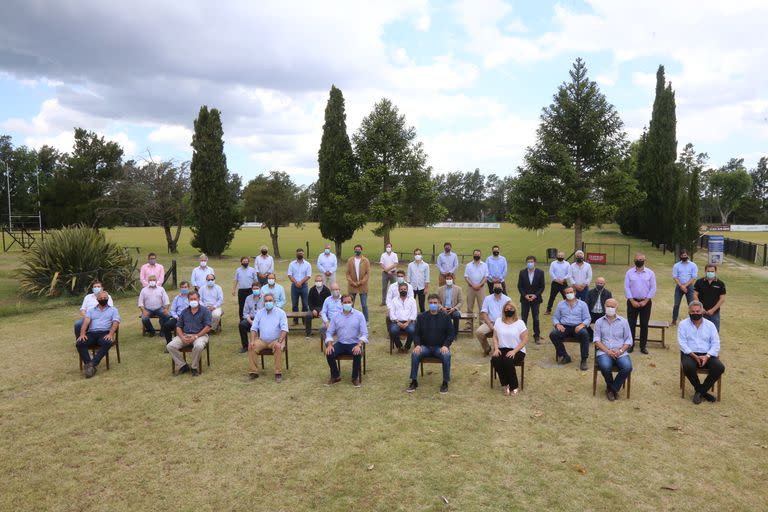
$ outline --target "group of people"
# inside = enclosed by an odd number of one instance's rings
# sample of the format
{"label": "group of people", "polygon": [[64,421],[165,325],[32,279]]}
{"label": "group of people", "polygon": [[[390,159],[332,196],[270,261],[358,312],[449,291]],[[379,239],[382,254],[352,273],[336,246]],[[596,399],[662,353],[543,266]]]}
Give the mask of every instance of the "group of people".
{"label": "group of people", "polygon": [[[529,316],[533,317],[533,343],[541,344],[539,311],[546,285],[545,276],[532,255],[518,274],[519,310],[516,302],[506,294],[507,262],[497,245],[483,262],[480,249],[474,249],[471,261],[465,265],[466,309],[463,316],[464,292],[455,281],[460,262],[450,243],[444,243],[444,252],[437,257],[438,288],[429,294],[430,268],[419,248],[405,270],[400,268],[397,254],[388,243],[379,260],[382,276],[382,305],[386,307],[387,328],[392,342],[401,353],[412,350],[410,393],[418,388],[417,369],[423,357],[439,358],[444,368],[440,392],[447,392],[450,379],[450,348],[458,333],[461,319],[474,320],[473,307],[477,303],[479,324],[474,333],[485,355],[490,355],[505,394],[514,396],[519,390],[515,368],[525,359]],[[647,354],[647,332],[656,285],[656,274],[646,266],[645,254],[638,253],[624,279],[627,319],[617,314],[618,304],[602,276],[593,280],[592,269],[581,250],[574,253],[575,261],[569,264],[561,250],[549,266],[550,294],[545,314],[552,315],[553,327],[549,335],[559,365],[572,362],[563,342],[576,340],[580,347],[580,370],[587,370],[590,344],[594,344],[597,365],[606,381],[606,397],[613,401],[632,368],[629,356],[634,347],[636,323],[640,322],[639,350]],[[340,381],[336,356],[349,355],[353,358],[352,383],[360,387],[360,360],[369,336],[367,298],[371,264],[359,243],[346,263],[347,294],[343,294],[336,279],[337,259],[328,244],[317,258],[317,275],[300,248],[288,268],[291,302],[294,323],[303,318],[307,337],[311,334],[313,320],[318,320],[331,375],[329,385]],[[177,374],[199,375],[199,360],[210,333],[220,328],[224,295],[206,255],[202,254],[188,281],[182,281],[172,303],[161,283],[166,273],[153,252],[139,272],[142,289],[137,300],[144,329],[151,337],[157,334],[151,320],[157,317]],[[690,315],[677,326],[682,368],[695,389],[694,402],[712,399],[707,391],[725,369],[718,358],[720,309],[725,300],[725,284],[716,277],[717,267],[707,264],[705,277],[699,278],[696,265],[683,250],[672,271],[675,289],[672,323],[677,323],[682,296],[686,296]],[[282,381],[282,356],[288,332],[285,289],[276,280],[274,260],[264,245],[251,267],[251,257],[242,257],[233,277],[232,294],[237,296],[241,353],[248,353],[250,379],[259,378],[258,353],[269,347],[275,356],[275,381]],[[91,377],[114,340],[121,318],[101,282],[95,282],[81,307],[81,317],[75,324],[75,335],[86,378]],[[711,370],[703,383],[699,380],[696,370],[699,366]],[[184,346],[191,346],[192,358],[188,364],[181,353]],[[552,311],[557,294],[564,298]],[[92,358],[89,352],[91,347],[99,348]],[[359,294],[361,311],[354,307]]]}

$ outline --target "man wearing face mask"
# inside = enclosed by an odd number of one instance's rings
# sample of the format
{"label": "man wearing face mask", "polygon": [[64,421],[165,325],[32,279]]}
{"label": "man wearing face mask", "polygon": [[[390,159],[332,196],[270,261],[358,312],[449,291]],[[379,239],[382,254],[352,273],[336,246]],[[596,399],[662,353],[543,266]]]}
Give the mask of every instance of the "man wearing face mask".
{"label": "man wearing face mask", "polygon": [[405,271],[399,268],[396,273],[396,282],[390,285],[387,290],[386,300],[385,303],[388,311],[389,310],[393,301],[398,299],[399,295],[398,289],[401,284],[406,284],[408,291],[408,297],[415,298],[414,291],[410,283],[406,283]]}
{"label": "man wearing face mask", "polygon": [[[709,391],[725,370],[723,363],[719,360],[720,342],[719,334],[714,324],[703,317],[704,308],[701,302],[694,300],[689,306],[689,318],[682,320],[677,329],[678,341],[681,352],[681,361],[683,372],[695,390],[692,401],[698,405],[703,399],[715,403],[716,399]],[[709,372],[703,383],[698,379],[697,368],[707,368]]]}
{"label": "man wearing face mask", "polygon": [[[177,321],[176,335],[166,348],[173,359],[177,377],[190,371],[193,377],[199,375],[199,364],[201,354],[208,342],[208,333],[211,329],[212,316],[209,310],[200,304],[198,291],[190,291],[188,295],[189,301],[189,307],[183,310]],[[192,345],[192,353],[191,367],[185,361],[181,351],[182,347]]]}
{"label": "man wearing face mask", "polygon": [[149,276],[152,275],[159,279],[162,285],[165,275],[165,270],[163,266],[157,262],[157,257],[155,253],[151,252],[148,255],[148,261],[140,268],[140,281],[143,287],[148,286]]}
{"label": "man wearing face mask", "polygon": [[261,292],[261,288],[257,280],[252,285],[250,294],[246,299],[244,304],[243,313],[239,325],[239,330],[241,342],[241,346],[240,353],[244,353],[248,351],[248,334],[258,311],[264,308],[264,300]]}
{"label": "man wearing face mask", "polygon": [[272,272],[267,274],[267,283],[261,287],[261,293],[262,297],[269,293],[274,297],[275,306],[282,309],[286,302],[286,297],[284,289],[281,285],[276,282],[275,274]]}
{"label": "man wearing face mask", "polygon": [[517,287],[520,294],[521,312],[521,318],[526,327],[529,314],[531,312],[533,320],[534,342],[541,345],[539,314],[539,310],[545,288],[545,281],[544,272],[536,267],[536,260],[535,256],[531,255],[526,258],[526,268],[519,271]]}
{"label": "man wearing face mask", "polygon": [[[287,274],[291,283],[292,312],[299,312],[298,306],[299,298],[301,298],[301,312],[307,312],[308,308],[308,299],[309,289],[308,282],[312,275],[312,271],[311,264],[304,259],[304,250],[300,248],[296,250],[296,260],[290,263]],[[294,318],[294,324],[298,324],[299,318]]]}
{"label": "man wearing face mask", "polygon": [[326,244],[322,253],[320,253],[317,259],[317,265],[318,271],[322,273],[325,285],[329,286],[336,281],[335,276],[337,268],[337,259],[336,255],[332,253],[330,244]]}
{"label": "man wearing face mask", "polygon": [[[74,322],[74,336],[76,340],[80,335],[81,328],[88,310],[90,310],[98,304],[97,297],[98,293],[104,289],[102,281],[94,281],[91,286],[91,292],[85,296],[80,309],[80,318]],[[113,302],[111,297],[108,293],[108,305],[113,307]]]}
{"label": "man wearing face mask", "polygon": [[463,303],[462,298],[462,289],[455,284],[454,275],[451,271],[446,274],[445,284],[439,287],[437,293],[439,301],[442,306],[442,310],[452,319],[455,335],[458,336],[459,324],[461,317],[461,307]]}
{"label": "man wearing face mask", "polygon": [[683,249],[679,254],[680,260],[673,265],[672,274],[673,280],[675,284],[674,303],[672,315],[672,321],[671,325],[676,325],[678,319],[680,304],[684,295],[688,306],[694,299],[694,285],[697,279],[698,269],[696,264],[690,260],[689,256],[687,251]]}
{"label": "man wearing face mask", "polygon": [[475,333],[476,337],[484,352],[484,356],[488,356],[492,348],[488,341],[487,336],[493,333],[493,326],[497,319],[501,317],[504,306],[511,299],[507,296],[503,294],[503,289],[500,281],[497,278],[493,283],[493,293],[484,298],[480,314],[480,324]]}
{"label": "man wearing face mask", "polygon": [[[609,401],[613,401],[618,398],[618,394],[632,370],[632,363],[627,351],[634,344],[632,334],[627,320],[617,314],[618,302],[612,298],[605,300],[605,315],[596,320],[593,339],[596,347],[596,362],[606,383],[606,396]],[[618,367],[619,371],[615,379],[612,370],[614,364]]]}
{"label": "man wearing face mask", "polygon": [[[106,356],[114,341],[115,335],[120,323],[120,317],[117,309],[109,305],[109,295],[103,290],[96,294],[97,305],[87,311],[76,343],[76,348],[83,363],[83,369],[86,378],[91,378],[96,372],[97,367],[102,358]],[[99,350],[92,359],[89,350],[91,346],[98,346]]]}
{"label": "man wearing face mask", "polygon": [[584,261],[584,255],[583,251],[579,250],[574,253],[575,258],[575,262],[569,266],[569,278],[576,294],[576,297],[581,300],[586,302],[588,297],[589,289],[589,285],[592,280],[592,271],[591,266],[588,262]]}
{"label": "man wearing face mask", "polygon": [[199,266],[192,270],[190,282],[192,286],[199,290],[200,290],[206,286],[206,279],[209,274],[216,274],[213,268],[208,266],[208,257],[204,253],[199,256]]}
{"label": "man wearing face mask", "polygon": [[604,277],[598,277],[596,280],[595,288],[590,290],[587,299],[587,305],[590,312],[592,323],[596,323],[597,320],[605,314],[605,305],[607,300],[612,298],[612,293],[606,287],[606,282]]}
{"label": "man wearing face mask", "polygon": [[711,321],[719,333],[720,321],[720,309],[726,299],[726,288],[725,283],[716,276],[717,268],[715,264],[708,264],[705,268],[705,276],[697,281],[694,286],[694,295],[695,299],[703,304],[704,308],[704,318]]}
{"label": "man wearing face mask", "polygon": [[330,296],[326,298],[322,305],[321,316],[323,323],[319,330],[321,340],[325,340],[328,328],[332,319],[343,310],[343,305],[341,301],[341,295],[338,283],[333,283],[330,287]]}
{"label": "man wearing face mask", "polygon": [[267,284],[269,274],[274,274],[275,270],[274,265],[274,260],[272,256],[268,254],[268,248],[263,244],[260,249],[260,254],[255,259],[255,267],[257,271],[257,277],[262,287]]}
{"label": "man wearing face mask", "polygon": [[[640,321],[640,349],[643,354],[648,354],[647,346],[648,330],[648,324],[651,316],[652,300],[656,292],[656,281],[654,272],[645,266],[646,256],[641,253],[637,253],[634,260],[635,266],[626,272],[624,285],[627,302],[628,321],[634,335],[636,328],[638,317]],[[630,352],[634,351],[632,346]]]}
{"label": "man wearing face mask", "polygon": [[171,305],[169,313],[169,317],[162,327],[161,332],[165,338],[166,344],[171,341],[176,330],[177,322],[183,310],[189,307],[189,302],[188,295],[190,291],[190,284],[186,281],[181,281],[179,284],[179,293],[174,299]]}
{"label": "man wearing face mask", "polygon": [[347,263],[346,276],[348,284],[348,292],[352,300],[353,306],[358,294],[360,295],[362,313],[367,323],[368,320],[368,308],[367,304],[369,279],[370,275],[370,262],[362,253],[363,249],[361,244],[354,245],[354,256],[348,259]]}
{"label": "man wearing face mask", "polygon": [[455,275],[458,270],[459,263],[457,254],[452,251],[452,245],[449,241],[444,244],[444,252],[438,255],[437,260],[437,267],[439,274],[438,286],[443,286],[447,278],[447,274]]}
{"label": "man wearing face mask", "polygon": [[386,305],[386,291],[390,284],[394,283],[396,278],[396,269],[399,262],[397,254],[393,252],[391,244],[385,244],[385,249],[380,258],[380,264],[382,271],[382,301],[381,305]]}
{"label": "man wearing face mask", "polygon": [[274,357],[274,369],[275,381],[279,384],[282,380],[282,353],[285,348],[285,344],[288,332],[287,316],[282,309],[275,307],[274,298],[270,293],[263,296],[264,309],[258,311],[251,326],[248,349],[249,369],[249,379],[253,380],[259,377],[259,365],[258,354],[263,350],[268,348],[272,349]]}
{"label": "man wearing face mask", "polygon": [[326,299],[331,296],[331,291],[324,283],[323,274],[318,274],[314,280],[314,286],[309,290],[308,299],[308,310],[305,319],[305,334],[308,339],[311,335],[312,318],[320,318],[323,305]]}
{"label": "man wearing face mask", "polygon": [[[360,375],[363,345],[368,343],[367,321],[363,314],[353,308],[351,295],[342,295],[342,312],[332,318],[325,339],[325,352],[331,376],[327,384],[332,385],[341,381],[339,368],[336,357],[340,355],[353,355],[352,376],[352,385],[357,388],[361,387]],[[333,336],[337,336],[337,341],[333,343]]]}
{"label": "man wearing face mask", "polygon": [[565,255],[563,251],[558,251],[556,260],[551,262],[549,270],[551,281],[550,293],[545,314],[551,314],[552,309],[556,295],[559,294],[565,299],[564,291],[567,285],[567,281],[570,274],[570,265],[565,259]]}
{"label": "man wearing face mask", "polygon": [[141,311],[141,320],[145,330],[151,338],[156,335],[156,331],[151,321],[151,318],[159,318],[159,322],[161,330],[169,318],[168,310],[170,303],[169,297],[163,287],[158,285],[157,277],[154,275],[149,275],[147,286],[142,289],[138,298],[138,306]]}
{"label": "man wearing face mask", "polygon": [[591,320],[588,308],[585,302],[577,299],[573,288],[569,286],[565,289],[566,299],[558,304],[553,317],[554,327],[550,334],[550,339],[556,350],[556,359],[559,364],[568,364],[572,360],[564,345],[564,339],[569,338],[574,338],[579,342],[581,359],[580,370],[584,371],[588,370],[587,359],[588,361],[590,339],[587,328]]}
{"label": "man wearing face mask", "polygon": [[223,296],[223,292],[222,287],[215,283],[215,278],[214,274],[210,273],[206,276],[206,285],[199,290],[200,305],[210,311],[211,315],[211,330],[215,332],[219,327],[222,314]]}
{"label": "man wearing face mask", "polygon": [[492,255],[486,259],[486,265],[488,269],[487,283],[488,287],[488,293],[493,294],[493,284],[494,280],[498,280],[501,285],[503,293],[506,295],[507,291],[506,288],[505,277],[508,270],[507,260],[504,256],[500,256],[500,249],[498,245],[492,246]]}
{"label": "man wearing face mask", "polygon": [[[479,311],[486,296],[485,288],[487,283],[488,269],[486,263],[481,261],[481,252],[478,248],[473,251],[473,260],[466,265],[464,274],[464,278],[467,284],[467,297],[466,314],[472,315],[476,303]],[[468,322],[465,328],[470,329],[471,326]]]}
{"label": "man wearing face mask", "polygon": [[[404,283],[399,286],[399,298],[392,302],[389,312],[389,316],[390,322],[389,326],[391,339],[393,343],[401,353],[409,351],[412,343],[415,330],[415,323],[417,316],[416,303],[414,299],[407,296],[407,287]],[[406,345],[403,347],[399,337],[401,333],[407,333]]]}
{"label": "man wearing face mask", "polygon": [[251,288],[253,283],[258,281],[256,269],[250,265],[250,259],[246,256],[240,258],[240,265],[235,272],[232,293],[233,297],[237,293],[238,303],[238,318],[242,318],[244,304],[247,297],[251,295]]}
{"label": "man wearing face mask", "polygon": [[428,292],[428,288],[430,280],[430,269],[428,264],[423,261],[422,251],[417,248],[414,252],[414,261],[410,262],[408,266],[408,282],[412,286],[415,297],[418,297],[419,311],[423,313],[424,311],[425,296]]}
{"label": "man wearing face mask", "polygon": [[428,300],[429,307],[428,311],[422,313],[417,317],[414,339],[414,349],[411,355],[411,362],[410,383],[406,391],[410,393],[416,390],[418,386],[418,370],[422,358],[429,357],[441,359],[443,377],[440,389],[441,394],[447,393],[450,380],[450,372],[451,358],[450,347],[455,338],[455,331],[448,316],[442,310],[438,295],[433,293],[429,295]]}

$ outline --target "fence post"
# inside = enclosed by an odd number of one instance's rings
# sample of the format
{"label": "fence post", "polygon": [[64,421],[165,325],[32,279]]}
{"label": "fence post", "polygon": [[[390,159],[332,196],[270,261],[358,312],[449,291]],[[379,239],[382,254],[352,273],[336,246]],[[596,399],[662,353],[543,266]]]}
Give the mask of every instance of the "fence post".
{"label": "fence post", "polygon": [[763,251],[763,262],[762,264],[765,268],[765,266],[768,266],[768,244],[764,244]]}
{"label": "fence post", "polygon": [[310,250],[309,241],[306,241],[306,258],[308,259],[311,257],[310,252]]}
{"label": "fence post", "polygon": [[171,275],[172,279],[172,284],[174,289],[178,288],[177,283],[177,261],[173,258],[171,267],[172,271]]}
{"label": "fence post", "polygon": [[432,247],[432,258],[431,262],[434,264],[436,261],[436,254],[435,249],[435,245],[433,242]]}

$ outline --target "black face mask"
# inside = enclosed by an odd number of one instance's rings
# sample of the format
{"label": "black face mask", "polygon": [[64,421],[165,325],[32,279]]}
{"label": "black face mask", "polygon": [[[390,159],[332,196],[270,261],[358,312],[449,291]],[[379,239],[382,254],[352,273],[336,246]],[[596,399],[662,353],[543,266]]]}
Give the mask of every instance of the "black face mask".
{"label": "black face mask", "polygon": [[701,314],[690,314],[689,316],[692,321],[697,321],[702,319],[703,315]]}
{"label": "black face mask", "polygon": [[504,313],[505,317],[512,317],[515,315],[515,311],[513,310],[505,310]]}
{"label": "black face mask", "polygon": [[603,289],[604,287],[604,285],[597,284],[596,287],[597,290],[599,291]]}
{"label": "black face mask", "polygon": [[636,267],[639,268],[643,267],[645,262],[643,261],[645,260],[635,260],[634,262]]}
{"label": "black face mask", "polygon": [[298,255],[296,256],[297,260],[301,261],[303,259],[303,255]]}
{"label": "black face mask", "polygon": [[107,306],[108,304],[108,299],[99,299],[98,302],[99,305],[103,306]]}
{"label": "black face mask", "polygon": [[407,290],[401,290],[399,293],[401,297],[406,297],[407,295]]}
{"label": "black face mask", "polygon": [[557,260],[561,262],[565,259],[562,257],[558,257]]}
{"label": "black face mask", "polygon": [[263,255],[267,255],[268,250],[267,252],[267,250],[262,250],[261,253]]}
{"label": "black face mask", "polygon": [[494,294],[498,295],[502,293],[502,288],[494,288]]}
{"label": "black face mask", "polygon": [[681,256],[681,261],[687,262],[689,259],[689,257],[687,256]]}
{"label": "black face mask", "polygon": [[249,264],[248,262],[244,262],[240,264],[245,268],[247,268]]}
{"label": "black face mask", "polygon": [[479,261],[481,257],[478,255],[474,255],[473,258],[474,261]]}
{"label": "black face mask", "polygon": [[446,253],[450,253],[451,249],[450,247],[445,247],[444,250]]}
{"label": "black face mask", "polygon": [[493,255],[496,256],[498,256],[500,254],[499,251],[493,251]]}
{"label": "black face mask", "polygon": [[583,262],[583,258],[579,257],[577,257],[576,260],[577,263],[581,263]]}

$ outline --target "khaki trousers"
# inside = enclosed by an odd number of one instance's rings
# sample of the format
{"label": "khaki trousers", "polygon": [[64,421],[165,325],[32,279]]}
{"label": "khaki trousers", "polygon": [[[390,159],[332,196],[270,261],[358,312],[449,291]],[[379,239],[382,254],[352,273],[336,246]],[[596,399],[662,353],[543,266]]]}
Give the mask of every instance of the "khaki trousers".
{"label": "khaki trousers", "polygon": [[274,355],[274,370],[275,374],[281,374],[282,365],[282,345],[275,342],[278,340],[269,341],[265,341],[258,338],[253,343],[249,343],[248,349],[249,373],[258,374],[259,372],[259,354],[263,349],[272,348]]}
{"label": "khaki trousers", "polygon": [[[167,348],[174,362],[177,371],[185,365],[186,363],[180,350],[186,345],[179,336],[175,336],[171,342],[167,344]],[[209,339],[208,335],[202,335],[193,342],[192,359],[190,366],[193,369],[199,369],[199,363],[202,352],[205,348]]]}
{"label": "khaki trousers", "polygon": [[485,323],[481,323],[481,325],[476,329],[475,334],[476,337],[484,351],[488,351],[491,346],[486,336],[493,333],[493,329]]}
{"label": "khaki trousers", "polygon": [[222,314],[221,306],[210,311],[212,319],[211,326],[211,330],[215,331],[218,330]]}
{"label": "khaki trousers", "polygon": [[486,295],[486,287],[484,286],[479,290],[475,290],[471,287],[467,286],[467,291],[466,312],[470,314],[473,312],[473,305],[476,301],[477,305],[478,318],[480,313],[482,306],[483,301]]}

